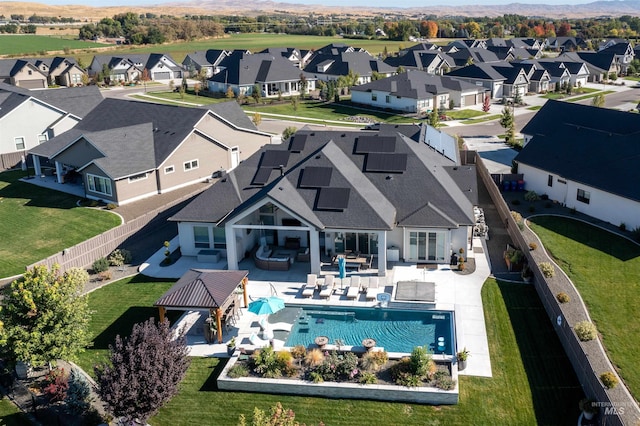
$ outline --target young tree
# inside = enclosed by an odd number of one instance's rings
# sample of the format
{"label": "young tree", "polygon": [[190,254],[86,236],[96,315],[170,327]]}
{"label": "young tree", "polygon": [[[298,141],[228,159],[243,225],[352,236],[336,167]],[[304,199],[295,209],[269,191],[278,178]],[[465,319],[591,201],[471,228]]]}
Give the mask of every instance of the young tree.
{"label": "young tree", "polygon": [[255,126],[258,127],[261,122],[261,117],[260,113],[256,112],[255,112],[252,120]]}
{"label": "young tree", "polygon": [[300,75],[299,85],[300,89],[300,99],[304,99],[306,92],[308,84],[308,82],[306,77],[303,72]]}
{"label": "young tree", "polygon": [[437,129],[440,125],[439,118],[439,112],[437,106],[433,106],[435,107],[429,115],[429,125]]}
{"label": "young tree", "polygon": [[591,104],[593,106],[602,108],[605,104],[605,98],[603,94],[601,93],[593,97]]}
{"label": "young tree", "polygon": [[254,99],[256,103],[259,103],[262,96],[262,93],[260,84],[255,84],[252,89],[251,95]]}
{"label": "young tree", "polygon": [[483,103],[482,110],[486,113],[490,112],[491,104],[489,95],[485,95]]}
{"label": "young tree", "polygon": [[227,90],[225,95],[227,99],[233,99],[235,96],[235,92],[234,92],[232,87],[230,86],[228,86]]}
{"label": "young tree", "polygon": [[291,104],[294,111],[295,112],[297,112],[299,104],[299,98],[295,96],[294,95],[291,99]]}
{"label": "young tree", "polygon": [[177,393],[179,384],[186,373],[189,364],[188,351],[184,334],[175,339],[167,321],[156,323],[152,317],[145,322],[134,325],[131,335],[127,338],[116,337],[115,344],[109,346],[109,361],[94,368],[99,387],[98,394],[115,417],[123,417],[129,423],[137,419],[143,424]]}
{"label": "young tree", "polygon": [[82,295],[84,285],[88,280],[88,274],[83,269],[73,268],[63,274],[59,274],[59,268],[56,264],[50,270],[45,266],[40,265],[28,270],[22,279],[14,281],[5,294],[4,307],[0,314],[0,319],[4,325],[4,337],[7,343],[5,347],[12,359],[22,361],[37,367],[56,359],[73,360],[90,343],[87,330],[90,315],[86,296]]}
{"label": "young tree", "polygon": [[284,129],[282,133],[282,140],[285,141],[289,139],[291,137],[297,132],[297,128],[292,126]]}
{"label": "young tree", "polygon": [[201,89],[201,85],[199,82],[194,84],[194,93],[197,97],[198,96]]}
{"label": "young tree", "polygon": [[505,138],[507,142],[513,142],[515,138],[515,121],[510,106],[505,106],[502,112],[502,116],[499,123],[506,131],[506,136]]}
{"label": "young tree", "polygon": [[85,413],[89,408],[92,400],[90,387],[89,383],[83,374],[76,368],[72,368],[68,381],[68,387],[65,400],[68,410],[73,414],[79,415]]}

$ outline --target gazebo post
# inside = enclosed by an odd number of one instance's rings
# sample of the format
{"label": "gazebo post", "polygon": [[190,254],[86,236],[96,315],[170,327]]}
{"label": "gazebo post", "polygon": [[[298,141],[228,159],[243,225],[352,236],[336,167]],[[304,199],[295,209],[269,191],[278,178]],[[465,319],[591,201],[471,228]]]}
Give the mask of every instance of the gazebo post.
{"label": "gazebo post", "polygon": [[247,291],[246,287],[248,282],[248,278],[246,277],[244,277],[241,283],[242,283],[243,292],[244,306],[246,309],[248,306],[248,300]]}
{"label": "gazebo post", "polygon": [[222,338],[222,326],[221,322],[222,312],[220,308],[216,306],[215,311],[215,315],[217,327],[218,335],[218,343],[222,343],[223,339]]}
{"label": "gazebo post", "polygon": [[160,306],[158,307],[159,311],[159,319],[161,323],[164,322],[165,318],[166,309],[164,306]]}

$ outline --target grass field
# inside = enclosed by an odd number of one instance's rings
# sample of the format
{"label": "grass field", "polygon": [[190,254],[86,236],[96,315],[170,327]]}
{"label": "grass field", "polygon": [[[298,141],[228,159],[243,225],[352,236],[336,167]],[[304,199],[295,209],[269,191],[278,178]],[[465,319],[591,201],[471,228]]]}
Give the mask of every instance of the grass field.
{"label": "grass field", "polygon": [[3,397],[0,401],[0,424],[3,426],[18,426],[31,424],[26,415],[19,410],[7,397]]}
{"label": "grass field", "polygon": [[447,111],[446,110],[445,114],[450,117],[456,120],[463,120],[475,118],[488,115],[488,113],[481,111],[467,109]]}
{"label": "grass field", "polygon": [[532,228],[539,236],[547,249],[577,287],[589,310],[590,315],[596,324],[610,358],[633,395],[637,398],[640,394],[640,370],[637,364],[637,343],[640,339],[640,323],[635,319],[640,308],[640,246],[606,231],[572,219],[540,216],[531,219]]}
{"label": "grass field", "polygon": [[120,224],[121,220],[117,215],[104,211],[77,207],[76,203],[78,198],[64,193],[39,187],[18,180],[26,174],[21,171],[0,172],[0,235],[2,239],[0,246],[0,277],[12,276],[24,272],[25,266],[45,258],[57,252],[74,245]]}
{"label": "grass field", "polygon": [[[41,55],[46,56],[48,51],[62,51],[66,49],[79,49],[103,47],[108,45],[65,38],[34,35],[8,35],[4,34],[0,36],[0,55]],[[94,56],[89,52],[86,56],[90,59]]]}
{"label": "grass field", "polygon": [[574,102],[587,99],[596,97],[597,95],[601,94],[606,96],[608,94],[615,93],[615,91],[614,91],[608,90],[610,91],[599,91],[584,95],[570,98],[565,101],[570,102]]}
{"label": "grass field", "polygon": [[[329,425],[368,425],[373,418],[378,425],[420,424],[447,425],[480,424],[513,425],[544,424],[569,424],[578,417],[577,401],[583,395],[571,368],[532,286],[498,283],[494,280],[487,280],[482,292],[493,374],[492,378],[460,377],[460,405],[438,407],[413,404],[331,399],[220,391],[216,387],[216,379],[225,361],[215,358],[194,358],[178,394],[151,421],[151,425],[176,425],[209,424],[229,425],[237,424],[239,414],[250,415],[255,406],[266,410],[278,401],[296,412],[296,420],[316,425],[320,420]],[[94,363],[104,358],[108,344],[113,342],[115,335],[128,333],[134,323],[157,315],[157,310],[151,306],[173,283],[167,282],[151,282],[140,275],[113,283],[88,295],[90,307],[94,312],[90,325],[95,345],[80,357],[80,366],[90,373]],[[474,362],[472,352],[469,362]]]}
{"label": "grass field", "polygon": [[469,119],[463,121],[463,124],[476,124],[484,122],[493,120],[501,118],[501,114],[492,114],[494,115],[485,116],[481,118]]}

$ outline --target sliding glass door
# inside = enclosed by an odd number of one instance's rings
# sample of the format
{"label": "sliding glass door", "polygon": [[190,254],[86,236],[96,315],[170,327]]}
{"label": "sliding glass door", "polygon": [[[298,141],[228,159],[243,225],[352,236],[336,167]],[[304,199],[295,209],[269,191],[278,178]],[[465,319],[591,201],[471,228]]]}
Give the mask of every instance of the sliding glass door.
{"label": "sliding glass door", "polygon": [[445,245],[446,233],[444,232],[428,231],[409,231],[409,242],[408,261],[438,262],[443,262],[445,259]]}

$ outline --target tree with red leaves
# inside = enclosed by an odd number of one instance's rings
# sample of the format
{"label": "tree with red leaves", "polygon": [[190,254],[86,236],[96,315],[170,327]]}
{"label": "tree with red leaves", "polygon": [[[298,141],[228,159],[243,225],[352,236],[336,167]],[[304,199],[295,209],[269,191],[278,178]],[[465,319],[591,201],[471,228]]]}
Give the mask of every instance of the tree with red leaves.
{"label": "tree with red leaves", "polygon": [[488,113],[490,110],[491,104],[489,95],[485,95],[485,97],[483,103],[482,110],[486,113]]}

